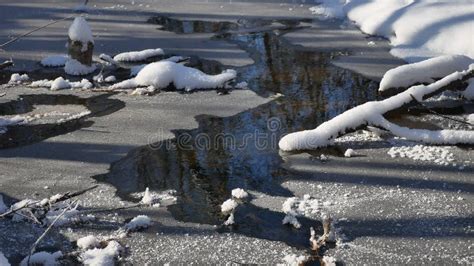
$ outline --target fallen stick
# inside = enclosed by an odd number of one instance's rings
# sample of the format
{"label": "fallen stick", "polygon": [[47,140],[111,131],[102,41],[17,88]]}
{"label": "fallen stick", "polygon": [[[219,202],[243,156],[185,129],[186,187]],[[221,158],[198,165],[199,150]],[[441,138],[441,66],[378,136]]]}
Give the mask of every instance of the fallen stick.
{"label": "fallen stick", "polygon": [[58,220],[69,210],[71,209],[71,206],[78,200],[75,200],[64,209],[53,221],[42,234],[34,243],[31,247],[29,257],[28,255],[27,265],[30,265],[30,259],[34,252],[37,246],[40,242],[47,234]]}

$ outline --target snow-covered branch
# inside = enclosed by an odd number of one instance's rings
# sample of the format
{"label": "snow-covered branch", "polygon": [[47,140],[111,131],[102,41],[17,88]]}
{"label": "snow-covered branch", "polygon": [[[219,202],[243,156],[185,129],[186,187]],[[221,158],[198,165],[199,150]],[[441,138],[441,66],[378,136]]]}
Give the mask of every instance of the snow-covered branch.
{"label": "snow-covered branch", "polygon": [[387,120],[384,116],[387,112],[402,108],[414,103],[414,97],[418,102],[440,93],[447,89],[453,84],[467,81],[474,76],[474,64],[471,64],[467,70],[460,72],[455,72],[429,85],[421,85],[413,86],[401,93],[381,101],[374,101],[363,104],[353,108],[320,125],[316,129],[297,132],[286,135],[279,141],[279,148],[285,151],[297,150],[314,149],[330,145],[334,139],[361,127],[369,125],[382,128],[397,136],[416,141],[437,144],[451,144],[474,143],[474,131],[456,130],[438,130],[412,129],[399,126]]}

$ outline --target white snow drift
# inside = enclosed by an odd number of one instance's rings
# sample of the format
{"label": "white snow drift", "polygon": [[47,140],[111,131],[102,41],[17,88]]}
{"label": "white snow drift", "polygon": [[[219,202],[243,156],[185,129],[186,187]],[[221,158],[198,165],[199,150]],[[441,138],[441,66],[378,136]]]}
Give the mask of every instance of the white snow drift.
{"label": "white snow drift", "polygon": [[462,54],[474,58],[474,41],[472,37],[474,5],[471,0],[354,0],[319,0],[322,4],[311,9],[316,14],[331,17],[342,17],[346,15],[349,19],[356,22],[364,33],[388,37],[393,47],[391,53],[410,62],[414,62],[431,57],[443,54]]}
{"label": "white snow drift", "polygon": [[140,51],[136,51],[126,52],[118,54],[112,58],[116,61],[123,62],[134,62],[143,61],[147,59],[148,58],[157,56],[162,55],[164,55],[164,51],[162,49],[158,48],[156,49],[148,49]]}
{"label": "white snow drift", "polygon": [[236,70],[226,70],[217,75],[208,75],[197,69],[189,67],[187,67],[177,63],[166,61],[161,61],[146,65],[137,75],[136,77],[116,84],[112,86],[112,89],[127,89],[131,88],[152,86],[158,89],[167,87],[168,85],[173,84],[179,90],[183,90],[190,91],[196,89],[209,89],[223,87],[226,82],[236,78]]}

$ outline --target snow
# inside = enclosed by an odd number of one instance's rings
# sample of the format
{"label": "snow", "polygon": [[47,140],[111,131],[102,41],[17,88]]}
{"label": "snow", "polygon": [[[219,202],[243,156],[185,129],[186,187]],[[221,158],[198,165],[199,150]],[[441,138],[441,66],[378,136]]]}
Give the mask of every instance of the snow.
{"label": "snow", "polygon": [[88,43],[94,43],[92,32],[87,22],[84,17],[80,16],[75,18],[68,31],[69,39],[73,41],[77,41],[82,43],[82,51],[86,51],[88,47]]}
{"label": "snow", "polygon": [[136,88],[133,92],[132,90],[131,95],[146,95],[153,94],[157,89],[155,87],[151,86],[144,88]]}
{"label": "snow", "polygon": [[248,83],[244,81],[242,82],[240,82],[235,85],[235,88],[238,89],[248,89]]}
{"label": "snow", "polygon": [[468,82],[469,84],[467,88],[462,92],[462,94],[466,99],[470,100],[474,100],[474,78],[470,78]]}
{"label": "snow", "polygon": [[81,254],[80,257],[81,262],[85,265],[98,266],[111,266],[115,265],[115,258],[119,256],[121,251],[123,250],[122,246],[116,241],[110,241],[105,249],[100,249],[97,248],[88,250]]}
{"label": "snow", "polygon": [[234,211],[234,210],[238,205],[238,203],[233,199],[227,199],[221,206],[221,212],[224,213],[229,213]]}
{"label": "snow", "polygon": [[52,80],[44,79],[42,80],[40,80],[34,81],[30,84],[27,86],[35,88],[42,87],[51,87],[53,82]]}
{"label": "snow", "polygon": [[466,117],[467,122],[472,123],[470,124],[474,124],[474,114],[471,114]]}
{"label": "snow", "polygon": [[38,252],[33,254],[30,258],[29,261],[29,265],[28,262],[28,256],[23,259],[20,264],[22,266],[33,265],[37,265],[37,264],[46,266],[59,265],[58,259],[60,259],[63,255],[61,251],[59,251],[52,253],[51,253],[43,251],[42,252]]}
{"label": "snow", "polygon": [[307,257],[303,255],[298,256],[298,255],[293,254],[289,254],[284,257],[283,260],[285,264],[283,265],[295,266],[302,265],[307,259]]}
{"label": "snow", "polygon": [[100,242],[96,237],[92,235],[87,235],[89,236],[83,237],[77,240],[77,246],[82,249],[85,250],[93,248],[96,248],[100,246]]}
{"label": "snow", "polygon": [[289,214],[287,214],[284,218],[282,222],[283,225],[289,224],[293,226],[294,228],[298,229],[302,226],[301,225],[297,219],[296,216]]}
{"label": "snow", "polygon": [[148,49],[140,51],[134,51],[117,54],[113,59],[116,61],[123,62],[134,62],[143,61],[147,59],[148,58],[157,56],[162,55],[164,55],[164,51],[162,49],[158,48],[156,49]]}
{"label": "snow", "polygon": [[[55,90],[66,89],[71,88],[71,84],[66,80],[62,77],[57,77],[51,84],[51,85],[50,89],[54,91]],[[47,82],[43,83],[46,84],[46,83]]]}
{"label": "snow", "polygon": [[235,222],[234,213],[231,213],[228,218],[224,223],[224,225],[228,226],[231,225],[235,224]]}
{"label": "snow", "polygon": [[352,149],[347,149],[344,154],[344,156],[350,158],[348,157],[353,157],[357,155],[357,153]]}
{"label": "snow", "polygon": [[336,259],[334,257],[328,256],[323,256],[322,260],[325,266],[336,266]]}
{"label": "snow", "polygon": [[0,265],[3,266],[9,266],[11,265],[8,261],[7,259],[1,251],[0,252]]}
{"label": "snow", "polygon": [[341,17],[345,15],[359,26],[363,32],[372,35],[380,35],[388,38],[393,46],[391,53],[410,62],[414,62],[431,57],[444,54],[461,54],[474,58],[474,39],[469,37],[472,30],[472,15],[474,8],[471,0],[420,0],[416,1],[410,0],[346,0],[342,1],[332,0],[321,0],[322,4],[311,9],[312,13],[328,17]]}
{"label": "snow", "polygon": [[116,77],[112,75],[113,76],[109,76],[104,79],[105,82],[111,83],[116,82]]}
{"label": "snow", "polygon": [[69,56],[67,55],[53,55],[43,58],[40,62],[42,66],[49,67],[53,67],[64,66],[69,59]]}
{"label": "snow", "polygon": [[90,66],[84,65],[78,61],[74,59],[69,59],[66,63],[64,67],[64,71],[68,74],[77,76],[82,75],[86,75],[90,74],[96,70],[96,66],[94,64]]}
{"label": "snow", "polygon": [[139,215],[135,217],[130,221],[130,222],[125,225],[125,228],[129,231],[134,231],[147,228],[152,225],[152,221],[151,220],[148,216],[144,215]]}
{"label": "snow", "polygon": [[379,91],[385,91],[391,88],[397,88],[402,87],[406,88],[417,83],[430,83],[434,82],[436,78],[441,78],[457,71],[461,71],[467,69],[469,65],[474,63],[474,60],[466,56],[458,55],[447,55],[433,58],[416,63],[399,66],[386,72],[383,77],[380,83]]}
{"label": "snow", "polygon": [[240,188],[235,188],[237,189],[233,189],[231,193],[234,198],[240,199],[244,199],[248,197],[248,193],[244,190]]}
{"label": "snow", "polygon": [[[414,86],[401,93],[381,101],[376,101],[368,102],[353,108],[320,125],[315,129],[291,133],[283,137],[279,142],[280,149],[285,151],[311,149],[322,147],[332,144],[335,138],[346,130],[366,124],[374,126],[379,126],[389,131],[394,135],[415,141],[420,141],[435,144],[445,144],[474,143],[474,132],[465,130],[437,130],[411,129],[399,126],[390,122],[383,117],[384,113],[402,106],[412,101],[412,96],[419,101],[422,101],[424,95],[427,95],[450,83],[463,77],[470,70],[460,72],[455,72],[432,84]],[[474,64],[471,64],[469,69],[474,69]]]}
{"label": "snow", "polygon": [[29,76],[27,74],[23,74],[21,75],[17,73],[13,73],[15,74],[12,74],[10,79],[8,83],[9,84],[20,84],[24,82],[29,80]]}
{"label": "snow", "polygon": [[5,212],[9,209],[6,205],[3,200],[3,195],[0,194],[0,214],[4,213]]}
{"label": "snow", "polygon": [[148,187],[146,187],[143,198],[142,197],[141,203],[145,204],[150,205],[153,203],[153,198],[150,193]]}
{"label": "snow", "polygon": [[450,146],[434,146],[419,145],[411,146],[392,147],[387,153],[393,158],[399,157],[402,158],[409,158],[413,160],[418,161],[432,162],[439,165],[446,165],[455,164],[454,154],[450,150]]}
{"label": "snow", "polygon": [[167,61],[161,61],[146,65],[137,75],[135,78],[123,81],[112,86],[113,89],[124,89],[138,87],[153,86],[160,89],[165,88],[172,83],[179,91],[184,89],[187,91],[198,89],[207,89],[223,87],[226,82],[235,78],[236,74],[236,70],[226,70],[217,75],[207,75],[199,70],[176,63]]}

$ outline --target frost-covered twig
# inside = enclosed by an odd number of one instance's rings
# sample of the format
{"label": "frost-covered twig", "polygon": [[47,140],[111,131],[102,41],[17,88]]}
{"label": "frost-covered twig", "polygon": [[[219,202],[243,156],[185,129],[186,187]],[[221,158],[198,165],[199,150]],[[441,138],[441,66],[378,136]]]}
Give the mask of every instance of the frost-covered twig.
{"label": "frost-covered twig", "polygon": [[384,116],[388,112],[396,110],[400,108],[405,108],[413,103],[412,95],[418,101],[424,100],[448,89],[451,85],[467,81],[474,76],[474,64],[471,64],[468,70],[453,73],[429,85],[421,85],[413,86],[401,93],[381,101],[372,101],[355,107],[322,124],[315,129],[302,131],[286,135],[279,141],[279,148],[285,151],[297,150],[314,149],[327,146],[332,144],[333,140],[358,128],[369,125],[382,128],[397,136],[405,138],[409,140],[418,141],[435,144],[465,144],[474,143],[474,131],[456,130],[436,130],[412,129],[399,126],[387,120]]}
{"label": "frost-covered twig", "polygon": [[37,246],[41,241],[47,234],[56,223],[68,210],[72,209],[72,205],[78,200],[75,200],[65,208],[64,209],[53,221],[46,229],[43,233],[35,242],[32,246],[30,250],[30,253],[27,261],[27,265],[30,265],[30,259],[33,253],[34,253]]}

